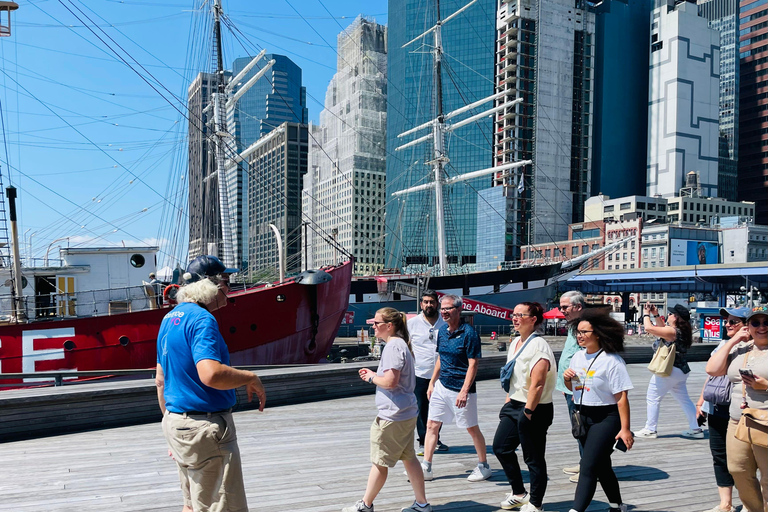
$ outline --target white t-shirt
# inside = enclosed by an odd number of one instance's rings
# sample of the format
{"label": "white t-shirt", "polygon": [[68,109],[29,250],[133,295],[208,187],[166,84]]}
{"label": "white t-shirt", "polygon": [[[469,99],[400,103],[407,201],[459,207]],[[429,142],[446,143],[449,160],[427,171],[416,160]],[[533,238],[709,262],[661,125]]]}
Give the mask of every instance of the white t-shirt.
{"label": "white t-shirt", "polygon": [[[528,393],[531,383],[531,371],[538,361],[546,358],[549,362],[549,369],[539,403],[545,404],[552,403],[552,394],[556,384],[557,376],[557,366],[553,352],[545,339],[539,336],[535,336],[517,357],[510,382],[510,388],[509,395],[510,399],[520,402],[527,402]],[[514,350],[521,337],[517,337],[510,343],[507,356],[507,363],[515,356]]]}
{"label": "white t-shirt", "polygon": [[[600,406],[617,404],[615,394],[633,388],[624,360],[617,354],[598,351],[592,354],[587,354],[586,349],[575,353],[570,363],[570,368],[576,372],[579,380],[572,380],[574,404],[581,404],[589,406]],[[582,391],[584,394],[583,401],[581,397]],[[586,374],[589,367],[589,375]]]}
{"label": "white t-shirt", "polygon": [[436,362],[436,351],[437,335],[440,327],[446,323],[439,315],[434,325],[433,325],[425,318],[423,312],[418,315],[408,320],[407,325],[410,337],[411,344],[415,361],[415,373],[417,377],[431,379]]}

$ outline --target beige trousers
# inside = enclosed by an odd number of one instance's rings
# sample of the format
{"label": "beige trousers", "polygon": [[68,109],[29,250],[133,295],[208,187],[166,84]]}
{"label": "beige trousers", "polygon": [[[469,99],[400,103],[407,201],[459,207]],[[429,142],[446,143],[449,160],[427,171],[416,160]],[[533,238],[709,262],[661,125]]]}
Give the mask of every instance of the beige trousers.
{"label": "beige trousers", "polygon": [[236,430],[231,413],[191,415],[166,412],[162,422],[164,435],[177,464],[185,505],[190,507],[196,512],[248,512],[243,480],[239,448],[237,444]]}
{"label": "beige trousers", "polygon": [[[744,506],[744,512],[768,512],[768,448],[758,447],[735,438],[734,434],[738,422],[731,419],[728,425],[726,445],[728,470],[733,478],[741,501]],[[757,477],[758,468],[761,474],[759,481]]]}

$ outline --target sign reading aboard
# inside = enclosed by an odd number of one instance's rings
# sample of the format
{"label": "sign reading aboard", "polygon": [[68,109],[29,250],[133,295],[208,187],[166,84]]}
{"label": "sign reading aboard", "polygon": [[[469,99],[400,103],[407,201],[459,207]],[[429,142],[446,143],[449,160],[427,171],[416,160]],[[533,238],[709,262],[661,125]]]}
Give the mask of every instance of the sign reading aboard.
{"label": "sign reading aboard", "polygon": [[[478,301],[466,298],[462,298],[464,311],[490,316],[501,319],[511,321],[513,310]],[[446,294],[439,292],[437,292],[439,298],[441,299]]]}

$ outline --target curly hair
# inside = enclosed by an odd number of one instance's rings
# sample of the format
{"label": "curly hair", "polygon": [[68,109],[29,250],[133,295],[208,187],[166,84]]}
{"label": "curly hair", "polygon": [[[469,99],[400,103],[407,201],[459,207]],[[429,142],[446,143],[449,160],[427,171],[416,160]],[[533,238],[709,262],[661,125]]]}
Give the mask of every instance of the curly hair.
{"label": "curly hair", "polygon": [[622,352],[624,349],[624,328],[622,324],[612,318],[600,308],[590,308],[583,310],[579,318],[575,319],[570,322],[570,327],[575,330],[580,322],[584,321],[589,323],[592,327],[593,333],[597,339],[601,349],[608,353]]}
{"label": "curly hair", "polygon": [[203,280],[188,284],[180,288],[177,294],[176,299],[178,303],[187,302],[196,303],[202,305],[210,304],[216,296],[219,290],[218,285],[209,279],[201,279]]}
{"label": "curly hair", "polygon": [[413,352],[407,325],[407,316],[406,314],[391,307],[385,307],[378,310],[376,314],[380,314],[383,319],[386,322],[392,323],[395,329],[395,334],[403,339],[408,347],[409,351]]}
{"label": "curly hair", "polygon": [[544,318],[543,319],[544,310],[541,304],[537,302],[521,302],[516,305],[522,306],[526,306],[529,310],[529,314],[533,315],[536,318],[535,325],[537,327],[543,322]]}

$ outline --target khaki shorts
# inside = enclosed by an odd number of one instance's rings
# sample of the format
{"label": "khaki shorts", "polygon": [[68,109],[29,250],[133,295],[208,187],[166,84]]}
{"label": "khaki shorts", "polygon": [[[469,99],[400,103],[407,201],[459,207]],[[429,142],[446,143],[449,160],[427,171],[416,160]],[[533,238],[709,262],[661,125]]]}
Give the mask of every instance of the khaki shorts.
{"label": "khaki shorts", "polygon": [[166,412],[162,422],[163,432],[177,465],[183,494],[184,504],[196,511],[215,512],[248,512],[243,480],[242,468],[235,427],[231,413],[219,413],[195,415],[179,414]]}
{"label": "khaki shorts", "polygon": [[398,460],[409,460],[416,457],[414,446],[414,434],[417,418],[395,422],[381,419],[377,417],[372,424],[370,431],[370,439],[371,443],[370,452],[371,462],[376,465],[381,466],[394,467]]}

